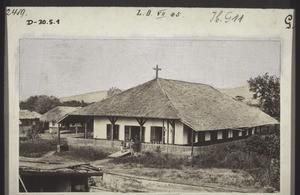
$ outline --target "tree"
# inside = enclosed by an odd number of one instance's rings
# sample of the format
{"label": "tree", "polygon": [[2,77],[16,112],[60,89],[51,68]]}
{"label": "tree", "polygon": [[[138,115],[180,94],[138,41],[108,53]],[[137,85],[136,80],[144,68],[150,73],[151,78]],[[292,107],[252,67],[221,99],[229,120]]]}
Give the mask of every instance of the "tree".
{"label": "tree", "polygon": [[36,111],[41,114],[43,114],[50,110],[51,109],[57,106],[61,105],[61,102],[60,104],[59,99],[53,96],[49,96],[43,95],[41,97],[40,95],[36,102]]}
{"label": "tree", "polygon": [[60,105],[62,104],[58,101],[60,100],[54,96],[40,95],[38,96],[32,96],[30,97],[25,101],[20,102],[20,109],[30,110],[31,111],[35,111],[41,114],[43,114],[55,107]]}
{"label": "tree", "polygon": [[33,96],[29,97],[26,101],[21,101],[20,104],[20,109],[24,110],[35,111],[35,105],[38,98],[38,96]]}
{"label": "tree", "polygon": [[280,87],[279,78],[276,76],[269,76],[268,73],[263,74],[265,75],[260,75],[254,78],[251,78],[247,81],[250,87],[250,91],[254,93],[252,98],[260,100],[259,101],[259,106],[261,110],[273,117],[279,120],[280,116]]}
{"label": "tree", "polygon": [[122,90],[116,87],[112,87],[108,90],[107,95],[109,97],[110,97],[122,92]]}
{"label": "tree", "polygon": [[76,107],[80,107],[84,104],[83,100],[82,102],[74,100],[70,100],[72,101],[68,101],[62,102],[62,106]]}

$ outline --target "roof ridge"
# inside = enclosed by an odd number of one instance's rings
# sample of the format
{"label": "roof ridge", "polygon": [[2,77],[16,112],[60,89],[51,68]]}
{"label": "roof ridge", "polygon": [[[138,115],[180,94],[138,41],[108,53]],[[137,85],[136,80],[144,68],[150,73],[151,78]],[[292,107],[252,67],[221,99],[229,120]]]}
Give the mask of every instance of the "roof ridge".
{"label": "roof ridge", "polygon": [[159,81],[159,79],[156,79],[158,84],[161,89],[163,93],[169,101],[172,108],[175,112],[178,118],[181,120],[181,118],[179,113],[173,104],[167,93],[161,85]]}
{"label": "roof ridge", "polygon": [[158,79],[170,81],[181,82],[191,84],[206,85],[204,86],[214,87],[208,84],[195,82],[187,81],[172,79],[160,78],[160,76]]}

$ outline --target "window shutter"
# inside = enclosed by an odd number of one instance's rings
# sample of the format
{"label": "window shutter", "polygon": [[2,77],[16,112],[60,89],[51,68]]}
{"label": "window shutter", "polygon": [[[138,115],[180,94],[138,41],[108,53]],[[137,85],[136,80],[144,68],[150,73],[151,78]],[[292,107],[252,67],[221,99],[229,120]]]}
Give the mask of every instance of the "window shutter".
{"label": "window shutter", "polygon": [[111,130],[110,132],[111,125],[109,124],[107,124],[107,140],[110,140],[111,138]]}
{"label": "window shutter", "polygon": [[153,127],[151,127],[151,138],[150,142],[156,141],[155,140],[155,128]]}

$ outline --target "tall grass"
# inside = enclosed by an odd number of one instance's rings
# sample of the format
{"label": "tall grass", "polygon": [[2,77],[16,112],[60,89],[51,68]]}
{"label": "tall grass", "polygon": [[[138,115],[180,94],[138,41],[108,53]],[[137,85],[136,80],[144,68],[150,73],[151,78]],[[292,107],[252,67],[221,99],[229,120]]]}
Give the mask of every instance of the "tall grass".
{"label": "tall grass", "polygon": [[55,151],[58,143],[59,142],[55,139],[46,140],[42,139],[33,139],[35,140],[29,139],[24,139],[21,141],[20,139],[19,146],[19,155],[22,156],[28,157],[32,157],[34,158],[43,156],[45,154],[50,151]]}
{"label": "tall grass", "polygon": [[274,187],[279,191],[279,179],[280,181],[279,170],[279,137],[276,135],[254,135],[245,140],[240,140],[236,142],[227,143],[206,147],[190,161],[187,157],[182,157],[171,154],[161,153],[160,151],[146,152],[142,152],[137,156],[131,156],[114,159],[113,162],[117,163],[140,164],[146,167],[169,168],[179,169],[185,166],[190,166],[196,168],[219,168],[242,169],[248,172],[256,182],[259,182],[263,185],[269,185]]}
{"label": "tall grass", "polygon": [[122,164],[126,163],[131,164],[141,164],[146,167],[163,168],[174,168],[179,169],[183,166],[181,165],[186,165],[188,162],[187,158],[181,157],[176,157],[175,155],[166,153],[155,152],[151,152],[147,151],[148,152],[142,152],[138,155],[129,156],[121,158],[116,158],[111,161],[118,164]]}
{"label": "tall grass", "polygon": [[113,152],[109,149],[95,149],[91,147],[79,147],[77,148],[72,148],[68,151],[64,151],[59,153],[57,153],[54,155],[67,157],[75,160],[88,161],[100,160],[105,158]]}

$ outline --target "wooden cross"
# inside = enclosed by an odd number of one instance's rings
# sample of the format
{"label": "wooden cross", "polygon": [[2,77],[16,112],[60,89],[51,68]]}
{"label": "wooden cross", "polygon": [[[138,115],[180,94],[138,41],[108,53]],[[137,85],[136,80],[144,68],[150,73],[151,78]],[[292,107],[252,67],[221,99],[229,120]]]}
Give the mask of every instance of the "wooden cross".
{"label": "wooden cross", "polygon": [[157,64],[155,69],[154,67],[153,70],[156,70],[156,78],[158,78],[158,71],[162,70],[160,67],[159,69]]}

